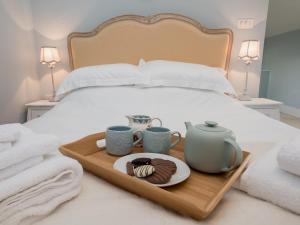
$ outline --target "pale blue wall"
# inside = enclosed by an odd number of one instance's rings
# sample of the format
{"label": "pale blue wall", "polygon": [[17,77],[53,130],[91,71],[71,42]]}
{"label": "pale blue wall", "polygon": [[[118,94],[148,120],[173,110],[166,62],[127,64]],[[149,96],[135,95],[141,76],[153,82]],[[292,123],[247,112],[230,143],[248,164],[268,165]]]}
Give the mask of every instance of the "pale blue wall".
{"label": "pale blue wall", "polygon": [[300,109],[300,30],[290,32],[279,35],[266,39],[264,49],[263,65],[263,69],[270,70],[270,78],[268,90],[268,97],[272,99],[282,101],[285,105],[293,107]]}

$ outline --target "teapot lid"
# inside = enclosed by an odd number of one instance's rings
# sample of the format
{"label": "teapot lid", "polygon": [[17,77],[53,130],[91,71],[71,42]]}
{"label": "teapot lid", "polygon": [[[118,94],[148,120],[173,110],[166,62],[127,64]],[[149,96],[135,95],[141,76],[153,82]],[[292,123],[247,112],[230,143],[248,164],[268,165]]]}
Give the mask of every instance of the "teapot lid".
{"label": "teapot lid", "polygon": [[226,132],[227,130],[226,128],[219,126],[218,127],[218,123],[213,121],[205,121],[205,124],[200,124],[195,126],[195,127],[204,131],[211,132]]}

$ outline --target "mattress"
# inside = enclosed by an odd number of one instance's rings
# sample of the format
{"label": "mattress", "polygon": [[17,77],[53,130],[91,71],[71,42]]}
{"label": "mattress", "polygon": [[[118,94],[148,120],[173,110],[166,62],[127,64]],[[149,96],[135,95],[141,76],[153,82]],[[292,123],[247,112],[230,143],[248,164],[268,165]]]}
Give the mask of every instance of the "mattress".
{"label": "mattress", "polygon": [[[179,131],[185,136],[184,121],[190,121],[194,124],[202,123],[206,120],[216,121],[222,126],[233,130],[240,145],[253,154],[253,160],[260,157],[277,144],[284,142],[299,134],[299,130],[289,126],[243,106],[237,101],[227,96],[208,91],[167,87],[145,88],[133,87],[100,87],[80,89],[67,95],[57,106],[41,117],[24,124],[36,132],[53,134],[61,138],[63,144],[76,140],[92,133],[103,131],[110,125],[124,125],[129,124],[125,116],[133,114],[144,114],[160,118],[163,122],[163,126]],[[198,221],[184,217],[161,207],[156,204],[120,189],[86,172],[83,181],[83,188],[81,194],[75,199],[64,204],[37,224],[42,225],[54,224],[58,225],[68,223],[74,225],[86,223],[90,225],[103,224],[181,224],[228,224],[232,225],[249,224],[257,225],[266,223],[272,224],[299,224],[300,217],[275,205],[249,196],[238,189],[231,189],[217,208],[206,220]]]}

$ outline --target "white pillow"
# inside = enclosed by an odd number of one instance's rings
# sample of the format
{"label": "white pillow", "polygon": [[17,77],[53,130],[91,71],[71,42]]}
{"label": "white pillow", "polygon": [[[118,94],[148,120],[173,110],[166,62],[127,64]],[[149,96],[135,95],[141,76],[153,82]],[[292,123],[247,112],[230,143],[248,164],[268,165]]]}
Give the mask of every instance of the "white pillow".
{"label": "white pillow", "polygon": [[232,95],[236,95],[235,91],[230,83],[225,77],[226,71],[220,68],[216,68],[198,64],[171,61],[159,60],[155,60],[153,61],[149,61],[143,64],[139,65],[140,71],[146,75],[146,76],[143,82],[140,86],[148,87],[161,86],[168,86],[188,88],[207,90],[215,91],[219,93],[224,93]]}
{"label": "white pillow", "polygon": [[138,66],[129,64],[106,64],[104,65],[100,65],[80,68],[73,71],[66,77],[60,86],[56,94],[56,99],[61,99],[65,95],[70,92],[78,89],[86,87],[103,86],[114,86],[133,85],[137,83],[141,83],[143,78],[143,74],[139,70]]}

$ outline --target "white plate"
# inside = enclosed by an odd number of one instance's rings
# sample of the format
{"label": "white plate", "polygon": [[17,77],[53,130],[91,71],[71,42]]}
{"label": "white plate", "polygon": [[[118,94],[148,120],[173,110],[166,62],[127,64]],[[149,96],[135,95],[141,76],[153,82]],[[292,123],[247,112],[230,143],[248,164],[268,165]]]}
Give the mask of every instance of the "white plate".
{"label": "white plate", "polygon": [[173,161],[176,165],[177,166],[177,170],[175,174],[173,174],[169,182],[165,184],[153,184],[153,185],[161,187],[165,187],[174,185],[184,181],[185,180],[190,176],[190,169],[187,165],[187,164],[180,160],[171,156],[167,155],[160,154],[154,153],[138,153],[134,154],[131,154],[123,157],[119,159],[114,163],[113,168],[123,173],[127,174],[127,170],[126,166],[127,162],[131,161],[137,158],[152,158],[150,159],[157,158]]}

